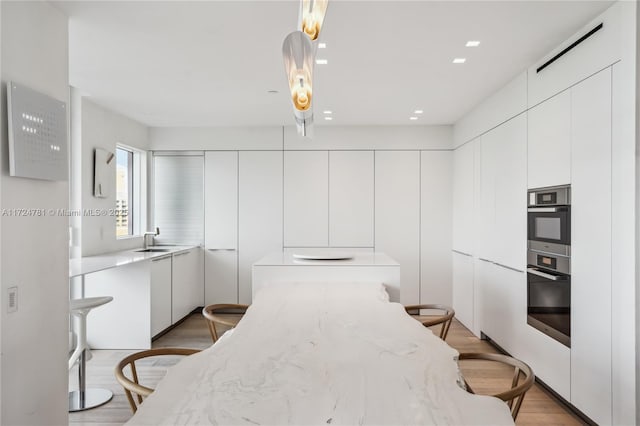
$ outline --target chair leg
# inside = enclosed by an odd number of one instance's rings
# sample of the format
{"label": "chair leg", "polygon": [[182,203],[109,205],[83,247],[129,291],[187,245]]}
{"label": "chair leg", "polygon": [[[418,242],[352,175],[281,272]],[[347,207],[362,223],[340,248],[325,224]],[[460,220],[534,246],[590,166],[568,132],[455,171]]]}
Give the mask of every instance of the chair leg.
{"label": "chair leg", "polygon": [[218,340],[218,336],[217,331],[214,324],[211,321],[207,320],[206,320],[212,339],[214,343]]}
{"label": "chair leg", "polygon": [[443,332],[441,337],[443,341],[447,339],[446,338],[452,322],[452,319],[450,319],[450,320],[444,323],[443,326]]}

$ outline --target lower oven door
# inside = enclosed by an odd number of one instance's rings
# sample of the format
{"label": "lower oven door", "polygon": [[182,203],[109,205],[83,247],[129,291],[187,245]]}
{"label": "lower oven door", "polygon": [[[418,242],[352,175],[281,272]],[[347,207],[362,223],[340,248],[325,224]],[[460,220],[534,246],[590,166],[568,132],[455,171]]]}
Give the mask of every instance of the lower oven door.
{"label": "lower oven door", "polygon": [[570,318],[571,287],[569,275],[546,270],[533,266],[528,267],[527,282],[528,293],[527,302],[527,323],[537,329],[570,348],[571,323]]}

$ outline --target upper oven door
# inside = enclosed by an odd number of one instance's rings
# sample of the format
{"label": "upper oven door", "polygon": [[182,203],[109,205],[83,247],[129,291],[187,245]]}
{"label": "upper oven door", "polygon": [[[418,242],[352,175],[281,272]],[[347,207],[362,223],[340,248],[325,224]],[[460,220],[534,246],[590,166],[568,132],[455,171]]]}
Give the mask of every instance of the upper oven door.
{"label": "upper oven door", "polygon": [[570,232],[570,206],[552,206],[548,207],[528,207],[528,239],[532,241],[537,241],[565,245],[569,246],[571,237]]}

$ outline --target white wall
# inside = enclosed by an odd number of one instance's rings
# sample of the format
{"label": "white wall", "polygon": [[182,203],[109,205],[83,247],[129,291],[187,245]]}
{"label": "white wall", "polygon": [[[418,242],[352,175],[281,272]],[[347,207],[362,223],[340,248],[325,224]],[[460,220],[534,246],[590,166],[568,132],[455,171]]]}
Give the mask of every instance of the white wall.
{"label": "white wall", "polygon": [[284,150],[356,150],[360,149],[371,150],[447,150],[452,148],[452,126],[445,126],[337,126],[315,127],[312,139],[302,137],[298,135],[295,127],[284,127]]}
{"label": "white wall", "polygon": [[[149,146],[148,128],[140,123],[102,107],[86,98],[82,98],[80,110],[81,120],[81,197],[82,209],[114,209],[116,205],[115,180],[115,167],[110,170],[111,174],[109,178],[115,184],[107,198],[97,198],[93,196],[94,150],[99,147],[115,154],[116,144],[122,144],[142,150],[147,150]],[[83,256],[89,256],[103,253],[140,247],[143,242],[142,237],[137,237],[120,239],[116,238],[116,221],[114,216],[96,216],[82,215],[81,250]],[[74,165],[79,160],[74,157]]]}
{"label": "white wall", "polygon": [[511,81],[458,120],[453,127],[453,133],[454,145],[456,148],[514,117],[521,113],[527,109],[527,73],[524,71]]}
{"label": "white wall", "polygon": [[452,126],[315,126],[312,140],[298,136],[295,127],[240,127],[218,128],[149,128],[149,150],[155,150],[356,150],[360,149],[373,150],[379,149],[408,150],[452,149]]}
{"label": "white wall", "polygon": [[172,127],[150,128],[149,133],[149,150],[281,150],[283,145],[283,127],[277,127],[238,127],[196,128]]}
{"label": "white wall", "polygon": [[[64,216],[19,217],[1,216],[0,223],[2,234],[0,253],[2,266],[0,299],[4,298],[9,287],[18,286],[18,311],[9,315],[2,302],[1,331],[2,412],[0,423],[9,425],[18,424],[68,424],[67,406],[68,374],[67,370],[68,330],[68,218]],[[68,209],[68,182],[57,182],[9,177],[6,114],[6,81],[13,80],[68,103],[68,29],[66,17],[48,2],[1,2],[1,43],[2,101],[2,137],[0,189],[0,205],[2,209],[25,208]]]}

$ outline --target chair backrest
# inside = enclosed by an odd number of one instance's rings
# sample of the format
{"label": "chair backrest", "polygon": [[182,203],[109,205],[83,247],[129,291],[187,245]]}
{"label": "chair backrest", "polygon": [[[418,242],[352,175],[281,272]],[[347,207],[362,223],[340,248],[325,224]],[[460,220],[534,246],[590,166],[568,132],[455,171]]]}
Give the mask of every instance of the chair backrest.
{"label": "chair backrest", "polygon": [[[535,376],[531,368],[525,363],[515,358],[501,354],[485,353],[459,353],[459,361],[466,360],[481,360],[497,362],[514,367],[514,371],[511,383],[511,387],[505,391],[491,395],[506,402],[511,410],[512,418],[516,419],[526,393],[533,385],[535,380]],[[465,384],[469,393],[475,393],[468,383],[465,378]],[[525,379],[520,381],[522,375]]]}
{"label": "chair backrest", "polygon": [[[144,386],[139,383],[138,373],[136,367],[135,362],[140,359],[166,355],[191,355],[201,351],[197,349],[175,348],[157,348],[134,353],[126,357],[119,362],[115,369],[115,375],[117,380],[123,387],[131,408],[134,413],[137,411],[137,407],[143,402],[143,398],[151,394],[155,389]],[[124,370],[127,365],[130,367],[131,379],[125,375]],[[136,398],[132,395],[135,394]]]}
{"label": "chair backrest", "polygon": [[413,305],[405,306],[405,309],[409,315],[416,316],[420,316],[420,310],[438,310],[444,312],[440,315],[431,316],[433,315],[418,318],[425,327],[429,327],[441,324],[439,336],[442,340],[446,340],[450,326],[455,315],[454,309],[448,306],[439,304],[423,304],[421,305]]}
{"label": "chair backrest", "polygon": [[208,327],[214,344],[218,340],[219,336],[216,324],[223,325],[233,328],[235,327],[249,307],[249,305],[239,304],[213,304],[204,307],[202,313],[207,320]]}

